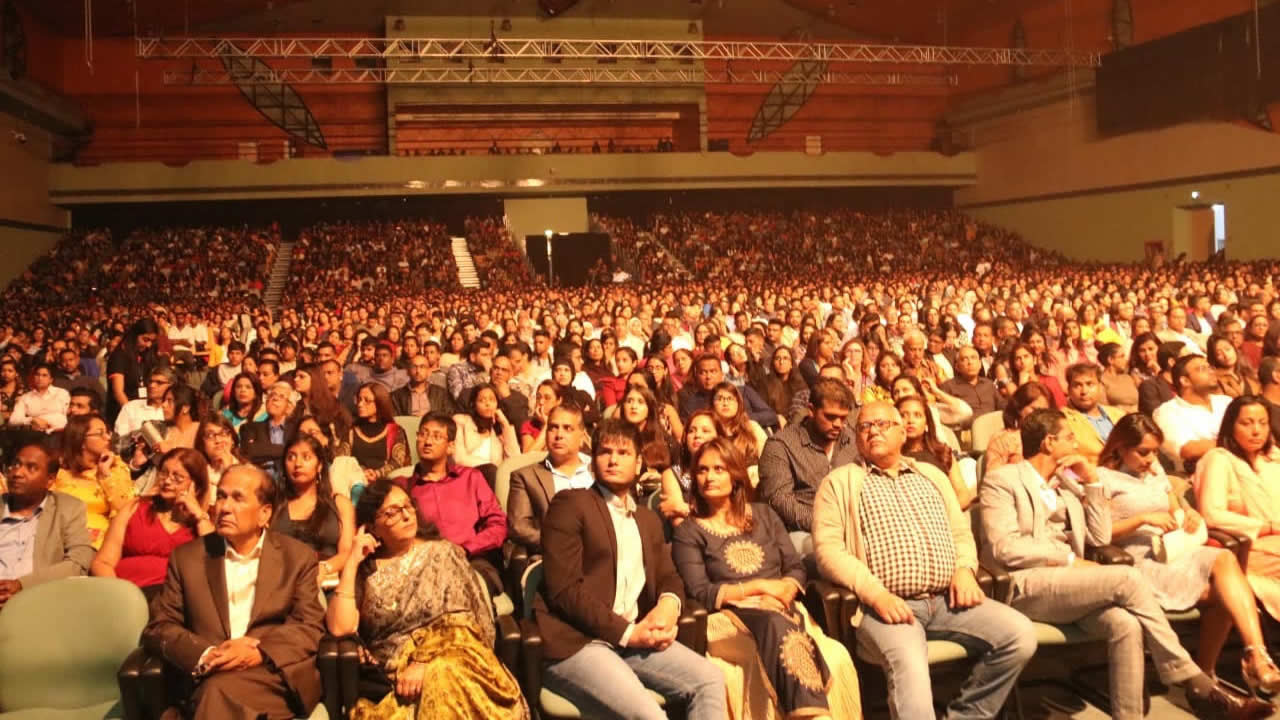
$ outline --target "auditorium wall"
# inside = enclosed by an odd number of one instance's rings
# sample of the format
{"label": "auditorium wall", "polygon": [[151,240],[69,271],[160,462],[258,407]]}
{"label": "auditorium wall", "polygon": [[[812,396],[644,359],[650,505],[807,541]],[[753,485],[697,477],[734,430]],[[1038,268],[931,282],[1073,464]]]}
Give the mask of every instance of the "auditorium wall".
{"label": "auditorium wall", "polygon": [[1280,247],[1273,229],[1275,200],[1280,194],[1280,136],[1245,123],[1217,122],[1195,123],[1107,138],[1097,136],[1093,96],[1086,86],[1079,94],[1038,107],[1019,109],[992,117],[971,119],[959,131],[976,149],[979,182],[955,193],[956,206],[976,217],[1013,228],[1034,244],[1083,259],[1126,261],[1141,259],[1146,241],[1171,242],[1173,209],[1192,203],[1191,191],[1199,191],[1201,203],[1224,203],[1227,207],[1228,256],[1240,259],[1280,255]]}
{"label": "auditorium wall", "polygon": [[69,224],[69,213],[49,203],[49,169],[50,145],[47,133],[12,116],[0,114],[0,127],[6,128],[0,139],[0,167],[5,169],[0,176],[0,287],[4,286],[36,258],[51,247]]}

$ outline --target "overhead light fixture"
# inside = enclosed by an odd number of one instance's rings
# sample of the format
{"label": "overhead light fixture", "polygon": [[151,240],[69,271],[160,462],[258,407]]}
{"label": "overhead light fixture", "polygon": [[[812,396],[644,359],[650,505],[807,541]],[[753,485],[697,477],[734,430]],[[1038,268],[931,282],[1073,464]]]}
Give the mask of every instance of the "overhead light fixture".
{"label": "overhead light fixture", "polygon": [[1191,199],[1196,200],[1200,198],[1200,192],[1195,190],[1194,190],[1192,191],[1191,192]]}
{"label": "overhead light fixture", "polygon": [[419,180],[410,180],[405,183],[405,187],[409,189],[419,190],[427,188],[425,181]]}
{"label": "overhead light fixture", "polygon": [[545,185],[545,180],[538,178],[529,178],[517,180],[516,185],[520,187],[541,187]]}
{"label": "overhead light fixture", "polygon": [[500,187],[503,185],[503,181],[499,180],[483,180],[479,183],[482,188],[491,189]]}
{"label": "overhead light fixture", "polygon": [[448,179],[443,181],[442,186],[447,189],[459,187],[463,184],[457,180]]}

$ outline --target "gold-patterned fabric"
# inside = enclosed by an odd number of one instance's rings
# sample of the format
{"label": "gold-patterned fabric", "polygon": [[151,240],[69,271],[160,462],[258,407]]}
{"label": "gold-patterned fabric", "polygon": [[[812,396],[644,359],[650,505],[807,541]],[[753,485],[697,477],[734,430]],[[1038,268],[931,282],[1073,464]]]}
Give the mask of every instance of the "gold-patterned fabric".
{"label": "gold-patterned fabric", "polygon": [[381,561],[356,585],[360,612],[360,636],[372,655],[394,682],[395,673],[409,661],[428,663],[419,702],[402,706],[393,692],[376,704],[365,701],[354,711],[352,717],[379,720],[501,718],[524,720],[530,714],[514,678],[493,653],[495,631],[488,594],[477,580],[461,548],[445,540],[419,541],[412,549],[399,557]]}
{"label": "gold-patterned fabric", "polygon": [[59,471],[50,489],[75,497],[85,503],[87,524],[92,544],[95,549],[100,549],[112,516],[135,497],[134,485],[128,467],[120,457],[116,456],[107,477],[100,477],[96,465],[78,473],[64,467]]}

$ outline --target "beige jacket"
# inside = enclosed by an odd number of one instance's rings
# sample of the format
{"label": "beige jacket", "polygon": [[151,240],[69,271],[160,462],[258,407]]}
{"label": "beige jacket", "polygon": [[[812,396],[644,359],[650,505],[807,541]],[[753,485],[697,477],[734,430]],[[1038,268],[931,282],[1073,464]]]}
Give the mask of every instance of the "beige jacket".
{"label": "beige jacket", "polygon": [[[887,591],[880,581],[867,568],[863,532],[857,521],[861,488],[867,472],[861,464],[850,464],[835,469],[824,479],[815,499],[812,532],[817,564],[821,575],[832,582],[852,590],[859,599],[865,601]],[[899,462],[935,483],[947,507],[948,518],[957,555],[957,569],[969,569],[976,572],[978,561],[969,516],[961,511],[948,477],[931,465],[903,458]],[[851,621],[855,627],[860,623],[862,613],[860,608]]]}

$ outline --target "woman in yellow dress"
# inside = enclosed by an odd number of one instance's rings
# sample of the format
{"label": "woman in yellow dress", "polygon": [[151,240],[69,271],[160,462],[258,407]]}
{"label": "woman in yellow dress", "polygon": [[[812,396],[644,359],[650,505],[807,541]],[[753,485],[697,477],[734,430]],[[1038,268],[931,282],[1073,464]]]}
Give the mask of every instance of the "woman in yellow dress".
{"label": "woman in yellow dress", "polygon": [[51,489],[77,498],[85,503],[88,529],[94,549],[100,549],[112,517],[135,498],[135,490],[129,467],[121,457],[111,451],[111,434],[103,418],[96,414],[69,418],[63,434],[62,466],[57,475]]}
{"label": "woman in yellow dress", "polygon": [[516,681],[494,654],[495,629],[488,593],[468,563],[461,548],[440,538],[434,526],[420,521],[413,500],[398,486],[384,477],[366,487],[356,507],[356,520],[360,529],[327,609],[328,631],[337,636],[358,633],[367,651],[369,685],[379,687],[380,702],[360,699],[351,714],[352,720],[528,720],[530,713]]}

